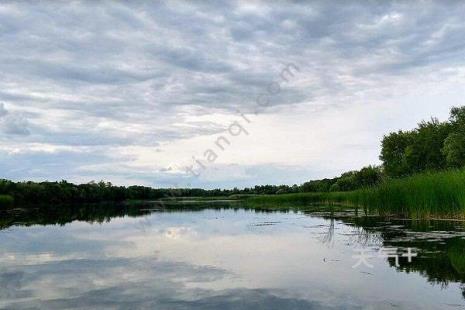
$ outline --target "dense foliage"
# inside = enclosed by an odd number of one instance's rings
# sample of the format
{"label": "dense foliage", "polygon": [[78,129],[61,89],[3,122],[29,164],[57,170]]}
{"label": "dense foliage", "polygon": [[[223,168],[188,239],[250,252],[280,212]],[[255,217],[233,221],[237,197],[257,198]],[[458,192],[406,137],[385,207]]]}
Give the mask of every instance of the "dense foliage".
{"label": "dense foliage", "polygon": [[355,189],[377,185],[383,179],[383,173],[380,167],[370,166],[363,168],[359,171],[352,171],[344,173],[339,177],[331,179],[315,180],[307,182],[299,187],[299,192],[325,192],[350,191]]}
{"label": "dense foliage", "polygon": [[449,121],[445,122],[440,122],[436,119],[421,122],[416,129],[409,131],[400,131],[392,133],[384,137],[382,143],[381,158],[385,172],[388,177],[402,177],[425,171],[436,171],[448,168],[459,168],[465,166],[465,107],[459,108],[452,108]]}

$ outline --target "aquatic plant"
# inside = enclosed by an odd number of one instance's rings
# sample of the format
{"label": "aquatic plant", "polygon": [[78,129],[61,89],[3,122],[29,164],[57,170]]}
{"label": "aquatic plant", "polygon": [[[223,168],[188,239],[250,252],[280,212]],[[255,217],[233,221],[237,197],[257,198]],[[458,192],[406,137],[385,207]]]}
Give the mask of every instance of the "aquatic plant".
{"label": "aquatic plant", "polygon": [[356,191],[346,192],[304,193],[282,195],[257,196],[247,199],[248,204],[282,204],[291,203],[305,205],[312,203],[339,203],[362,207],[369,212],[387,215],[400,215],[415,218],[442,217],[465,218],[465,170],[451,170],[440,172],[429,172],[399,179],[388,179],[377,186],[364,188]]}

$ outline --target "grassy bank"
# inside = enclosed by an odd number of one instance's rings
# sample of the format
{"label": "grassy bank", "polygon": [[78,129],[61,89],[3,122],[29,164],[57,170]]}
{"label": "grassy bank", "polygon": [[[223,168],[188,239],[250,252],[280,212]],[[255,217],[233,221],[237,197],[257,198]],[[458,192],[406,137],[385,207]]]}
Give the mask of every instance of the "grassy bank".
{"label": "grassy bank", "polygon": [[362,207],[368,211],[374,213],[399,215],[414,218],[442,217],[457,218],[465,218],[465,170],[455,170],[433,173],[425,173],[405,178],[388,180],[375,187],[349,192],[307,193],[252,197],[247,200],[248,204],[260,206],[282,204],[341,203]]}
{"label": "grassy bank", "polygon": [[13,197],[12,197],[8,195],[0,195],[0,208],[5,207],[10,207],[12,206],[14,201]]}

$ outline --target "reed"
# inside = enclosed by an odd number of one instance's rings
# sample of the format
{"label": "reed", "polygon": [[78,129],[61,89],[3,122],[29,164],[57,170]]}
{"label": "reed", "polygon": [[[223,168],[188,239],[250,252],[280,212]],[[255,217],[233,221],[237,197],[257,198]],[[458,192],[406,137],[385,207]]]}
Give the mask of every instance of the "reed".
{"label": "reed", "polygon": [[465,218],[465,170],[448,170],[450,171],[424,173],[404,178],[386,180],[376,187],[366,188],[350,192],[304,193],[281,195],[275,195],[251,197],[247,201],[252,204],[258,205],[269,204],[282,204],[291,203],[305,205],[313,203],[339,203],[362,207],[371,213],[378,213],[384,215],[399,215],[412,218],[430,218],[434,217]]}

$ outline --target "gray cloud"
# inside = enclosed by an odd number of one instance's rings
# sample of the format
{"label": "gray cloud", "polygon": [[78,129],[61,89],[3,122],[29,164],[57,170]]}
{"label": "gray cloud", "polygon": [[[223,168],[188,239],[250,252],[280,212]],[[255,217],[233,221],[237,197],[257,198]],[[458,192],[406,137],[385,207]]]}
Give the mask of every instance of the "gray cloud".
{"label": "gray cloud", "polygon": [[3,103],[0,103],[0,118],[3,117],[8,114],[8,112],[5,107]]}
{"label": "gray cloud", "polygon": [[4,118],[1,125],[2,129],[3,132],[8,135],[29,135],[30,133],[28,126],[29,126],[28,122],[26,118],[20,115],[12,115]]}
{"label": "gray cloud", "polygon": [[72,179],[79,175],[79,168],[84,166],[91,165],[103,164],[111,162],[116,160],[103,154],[97,150],[85,151],[78,152],[66,151],[49,152],[32,150],[24,153],[15,153],[9,154],[0,152],[0,169],[4,178],[22,180],[54,180],[59,176],[64,179]]}
{"label": "gray cloud", "polygon": [[0,133],[7,135],[14,135],[25,136],[30,134],[29,128],[29,123],[26,117],[19,113],[10,113],[5,107],[3,103],[0,103]]}
{"label": "gray cloud", "polygon": [[297,64],[301,70],[292,87],[288,87],[270,100],[270,107],[262,113],[274,113],[291,105],[311,105],[341,107],[359,99],[356,93],[382,91],[391,84],[412,74],[434,77],[438,70],[454,69],[465,62],[465,44],[461,43],[465,30],[465,4],[461,2],[418,2],[374,1],[366,3],[351,1],[336,5],[326,1],[282,3],[212,2],[186,2],[171,1],[163,4],[99,2],[77,2],[66,6],[57,2],[6,2],[0,5],[0,99],[10,109],[0,106],[2,143],[21,143],[43,143],[61,146],[151,146],[220,132],[226,126],[220,121],[195,122],[187,119],[191,112],[201,116],[217,111],[233,114],[238,108],[245,112],[255,111],[255,99],[274,80],[278,79],[283,65],[291,62]]}

